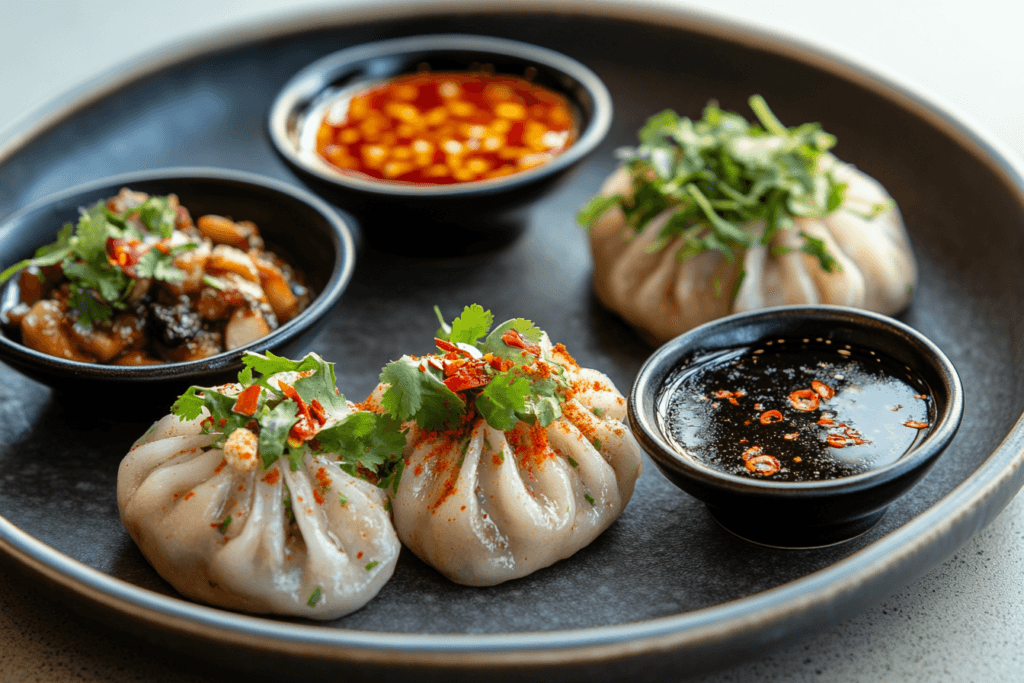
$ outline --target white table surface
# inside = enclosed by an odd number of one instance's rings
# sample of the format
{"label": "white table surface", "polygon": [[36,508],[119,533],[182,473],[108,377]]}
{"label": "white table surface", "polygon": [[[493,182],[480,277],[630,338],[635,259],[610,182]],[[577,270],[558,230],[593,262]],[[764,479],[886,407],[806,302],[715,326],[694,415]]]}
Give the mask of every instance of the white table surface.
{"label": "white table surface", "polygon": [[[880,604],[867,604],[858,616],[759,655],[756,659],[696,680],[712,683],[756,681],[930,681],[1023,681],[1024,673],[1024,498],[1017,496],[996,520],[947,560],[907,587],[898,587]],[[816,44],[910,85],[976,126],[1012,159],[1024,159],[1024,52],[1020,37],[1024,5],[1004,0],[864,0],[842,3],[819,0],[693,0],[636,0],[638,5],[696,10]],[[0,143],[33,121],[33,115],[54,99],[131,61],[194,36],[208,36],[241,24],[325,8],[368,5],[364,0],[328,3],[299,0],[179,0],[173,3],[132,0],[0,0]],[[145,652],[33,593],[17,574],[0,569],[0,681],[211,681],[201,670],[180,666]]]}

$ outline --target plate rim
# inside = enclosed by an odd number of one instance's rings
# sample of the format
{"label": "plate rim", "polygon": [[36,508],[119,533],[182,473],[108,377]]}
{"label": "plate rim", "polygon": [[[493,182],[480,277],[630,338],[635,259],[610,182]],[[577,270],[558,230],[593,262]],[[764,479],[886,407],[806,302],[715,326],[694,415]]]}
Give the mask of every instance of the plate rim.
{"label": "plate rim", "polygon": [[[892,590],[888,578],[908,582],[927,571],[991,521],[1024,484],[1024,418],[1020,418],[995,450],[967,478],[916,518],[844,559],[794,581],[743,598],[679,614],[637,622],[569,630],[492,634],[409,634],[327,628],[229,612],[150,591],[90,567],[50,547],[0,516],[0,551],[29,571],[85,599],[158,627],[224,644],[255,647],[278,654],[391,667],[451,668],[456,667],[535,667],[591,664],[719,646],[771,630],[769,641],[776,642],[797,631],[801,624],[826,615],[834,622],[864,607],[856,598],[866,586],[880,598]],[[1014,155],[954,106],[867,63],[802,39],[699,10],[639,5],[628,0],[526,0],[510,11],[485,0],[465,0],[458,5],[458,14],[581,14],[688,31],[786,56],[852,82],[932,123],[988,165],[1024,208],[1024,173]],[[0,164],[38,136],[103,97],[179,63],[265,40],[279,39],[311,30],[417,17],[451,15],[453,8],[442,0],[403,0],[383,7],[360,6],[328,11],[308,11],[285,20],[273,16],[217,32],[211,31],[148,56],[119,64],[27,115],[0,133]]]}

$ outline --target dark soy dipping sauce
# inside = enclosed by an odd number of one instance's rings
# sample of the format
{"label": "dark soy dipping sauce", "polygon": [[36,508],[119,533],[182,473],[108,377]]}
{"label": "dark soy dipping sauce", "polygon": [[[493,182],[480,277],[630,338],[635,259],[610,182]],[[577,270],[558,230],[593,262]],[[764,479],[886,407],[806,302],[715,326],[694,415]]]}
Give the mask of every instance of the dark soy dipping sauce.
{"label": "dark soy dipping sauce", "polygon": [[720,350],[689,359],[669,377],[658,398],[660,425],[678,451],[716,470],[747,477],[790,482],[825,480],[854,475],[894,463],[923,439],[934,422],[934,403],[927,385],[908,368],[878,351],[821,339],[777,339],[750,346]]}

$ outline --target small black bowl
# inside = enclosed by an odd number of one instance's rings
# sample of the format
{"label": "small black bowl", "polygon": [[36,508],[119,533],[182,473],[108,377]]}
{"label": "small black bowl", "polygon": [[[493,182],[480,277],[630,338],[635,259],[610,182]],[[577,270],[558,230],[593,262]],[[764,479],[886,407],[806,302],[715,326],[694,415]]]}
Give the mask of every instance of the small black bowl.
{"label": "small black bowl", "polygon": [[[608,90],[594,73],[575,60],[551,50],[516,41],[484,36],[441,34],[394,39],[357,46],[327,55],[303,69],[286,83],[270,107],[268,122],[269,135],[276,150],[300,177],[331,202],[358,217],[365,240],[379,249],[412,255],[447,256],[487,251],[511,243],[524,229],[523,209],[601,144],[611,125],[612,103]],[[497,74],[528,77],[532,82],[564,95],[575,109],[579,127],[578,140],[562,154],[536,168],[496,179],[448,185],[422,185],[381,181],[343,174],[318,156],[315,150],[315,134],[331,103],[346,93],[357,92],[397,76],[426,69],[433,71],[492,71]]]}
{"label": "small black bowl", "polygon": [[[955,435],[963,414],[963,390],[954,366],[936,346],[912,328],[888,317],[856,309],[831,306],[791,306],[733,315],[709,323],[682,334],[658,349],[641,368],[629,398],[628,415],[633,433],[659,469],[677,486],[705,503],[710,513],[721,525],[738,536],[763,545],[793,548],[819,547],[844,541],[866,532],[880,520],[888,506],[907,491],[927,472]],[[713,469],[673,445],[659,414],[659,404],[679,367],[716,351],[791,338],[830,339],[837,349],[846,344],[877,351],[904,365],[927,385],[933,403],[932,426],[925,436],[901,457],[890,464],[853,475],[817,481],[774,481],[769,478],[750,478]]]}
{"label": "small black bowl", "polygon": [[172,168],[133,173],[102,179],[67,190],[35,202],[0,222],[0,268],[31,256],[36,248],[54,242],[62,224],[77,221],[79,210],[116,194],[124,187],[156,195],[177,194],[182,204],[196,217],[210,212],[256,223],[269,248],[302,273],[315,296],[303,312],[264,337],[242,347],[201,360],[146,366],[127,367],[70,361],[38,352],[0,334],[0,360],[27,376],[62,393],[93,397],[123,390],[134,399],[167,404],[193,383],[208,386],[235,380],[245,351],[266,352],[292,357],[302,352],[341,296],[353,271],[355,250],[349,226],[325,202],[307,192],[272,179],[243,172],[203,168]]}

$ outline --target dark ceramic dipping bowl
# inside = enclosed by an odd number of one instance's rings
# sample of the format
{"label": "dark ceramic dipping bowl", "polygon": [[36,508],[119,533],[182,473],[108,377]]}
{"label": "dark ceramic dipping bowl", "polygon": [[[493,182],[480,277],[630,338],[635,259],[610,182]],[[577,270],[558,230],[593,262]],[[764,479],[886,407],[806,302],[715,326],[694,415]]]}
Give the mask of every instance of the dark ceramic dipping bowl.
{"label": "dark ceramic dipping bowl", "polygon": [[263,338],[236,349],[201,360],[148,366],[127,367],[76,362],[44,354],[0,334],[0,360],[31,378],[64,393],[84,397],[124,390],[142,402],[162,403],[164,408],[190,384],[211,385],[236,380],[244,351],[265,352],[291,357],[299,356],[343,293],[354,267],[354,246],[349,226],[326,203],[311,194],[272,179],[247,173],[205,168],[174,168],[133,173],[99,180],[61,192],[27,206],[0,223],[0,266],[5,267],[31,256],[36,248],[54,242],[63,223],[76,223],[80,209],[117,194],[122,187],[157,195],[175,194],[195,218],[210,212],[256,223],[268,247],[301,272],[315,296],[304,311]]}
{"label": "dark ceramic dipping bowl", "polygon": [[[359,218],[364,238],[374,246],[390,252],[446,256],[481,252],[511,243],[525,228],[524,209],[596,148],[608,133],[612,117],[612,102],[606,87],[592,71],[569,57],[547,49],[512,40],[480,36],[443,34],[409,37],[372,43],[335,52],[309,65],[287,82],[270,107],[268,124],[271,141],[284,160],[323,197]],[[427,185],[391,182],[344,174],[318,156],[315,147],[316,132],[333,102],[394,77],[426,69],[433,71],[492,71],[496,74],[519,76],[565,96],[574,109],[578,125],[578,139],[566,151],[541,166],[500,178],[449,185]]]}
{"label": "dark ceramic dipping bowl", "polygon": [[[842,542],[866,532],[880,520],[888,506],[924,476],[955,435],[963,414],[963,390],[955,368],[938,348],[914,329],[885,316],[860,310],[829,306],[792,306],[734,315],[714,321],[680,335],[656,351],[641,368],[629,398],[629,420],[633,433],[659,469],[677,486],[705,503],[710,513],[721,525],[738,536],[763,545],[794,548],[817,547]],[[927,385],[933,404],[931,429],[897,460],[876,469],[832,479],[812,481],[780,481],[736,475],[712,468],[673,444],[664,421],[664,400],[680,367],[719,350],[760,344],[786,338],[830,339],[837,349],[847,344],[876,351],[907,367]]]}

